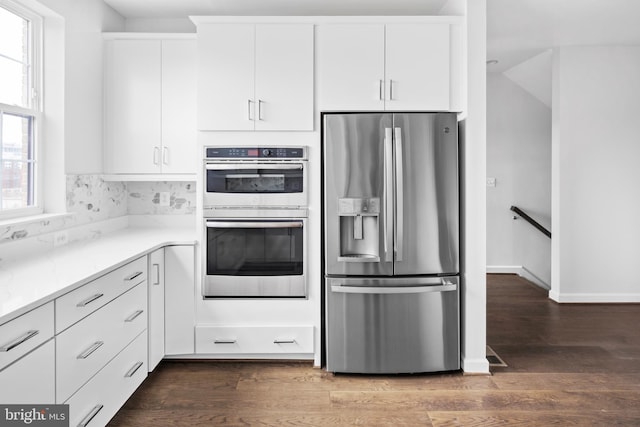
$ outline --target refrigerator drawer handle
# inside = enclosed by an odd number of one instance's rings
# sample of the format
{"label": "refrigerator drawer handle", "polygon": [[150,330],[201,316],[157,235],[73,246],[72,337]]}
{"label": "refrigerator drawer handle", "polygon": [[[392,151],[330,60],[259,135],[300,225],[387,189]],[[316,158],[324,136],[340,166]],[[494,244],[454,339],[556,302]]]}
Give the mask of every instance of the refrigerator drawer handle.
{"label": "refrigerator drawer handle", "polygon": [[418,293],[441,292],[457,291],[457,285],[453,284],[449,285],[431,286],[419,286],[411,287],[413,286],[393,287],[369,287],[347,286],[343,286],[335,285],[331,286],[332,292],[341,293],[364,294],[409,294]]}

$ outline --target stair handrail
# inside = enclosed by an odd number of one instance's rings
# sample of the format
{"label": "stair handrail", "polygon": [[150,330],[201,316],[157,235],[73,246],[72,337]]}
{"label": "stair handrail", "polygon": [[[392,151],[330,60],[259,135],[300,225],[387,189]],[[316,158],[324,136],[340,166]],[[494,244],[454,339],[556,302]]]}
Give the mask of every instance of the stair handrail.
{"label": "stair handrail", "polygon": [[516,206],[511,206],[510,210],[514,212],[548,237],[551,238],[551,232],[531,217],[521,209]]}

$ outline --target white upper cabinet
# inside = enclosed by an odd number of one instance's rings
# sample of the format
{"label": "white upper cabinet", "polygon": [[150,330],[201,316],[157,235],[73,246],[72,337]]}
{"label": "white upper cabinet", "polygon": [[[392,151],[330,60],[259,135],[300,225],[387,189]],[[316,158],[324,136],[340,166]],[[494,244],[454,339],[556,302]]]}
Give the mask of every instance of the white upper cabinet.
{"label": "white upper cabinet", "polygon": [[198,128],[204,130],[253,130],[254,74],[254,52],[255,26],[251,24],[216,24],[198,26]]}
{"label": "white upper cabinet", "polygon": [[157,40],[108,40],[105,45],[105,121],[104,125],[105,145],[105,172],[110,173],[159,173],[159,162],[161,139],[161,42]]}
{"label": "white upper cabinet", "polygon": [[385,78],[384,71],[385,63],[384,24],[329,24],[317,26],[319,56],[318,61],[318,97],[321,110],[384,110],[384,86]]}
{"label": "white upper cabinet", "polygon": [[105,152],[105,174],[196,174],[196,40],[157,40],[117,39],[105,41],[105,114],[104,118]]}
{"label": "white upper cabinet", "polygon": [[450,24],[387,24],[385,29],[386,53],[386,101],[385,105],[387,110],[449,110],[450,78]]}
{"label": "white upper cabinet", "polygon": [[278,24],[206,23],[198,25],[198,129],[203,130],[313,130],[313,63],[314,59],[313,40],[313,24]]}
{"label": "white upper cabinet", "polygon": [[161,169],[163,174],[192,174],[196,173],[198,161],[198,153],[196,149],[197,135],[197,119],[196,110],[197,100],[196,91],[197,87],[196,48],[196,40],[162,40],[162,138]]}
{"label": "white upper cabinet", "polygon": [[366,24],[324,24],[318,26],[318,90],[320,111],[341,110],[386,110],[401,111],[406,110],[447,111],[451,109],[451,25],[445,22]]}

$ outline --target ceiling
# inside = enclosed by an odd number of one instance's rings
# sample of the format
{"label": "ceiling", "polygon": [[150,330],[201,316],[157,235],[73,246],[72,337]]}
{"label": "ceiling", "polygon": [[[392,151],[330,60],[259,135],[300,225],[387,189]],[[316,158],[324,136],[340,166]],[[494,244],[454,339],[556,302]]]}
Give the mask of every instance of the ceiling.
{"label": "ceiling", "polygon": [[[599,44],[640,44],[640,0],[487,0],[487,59],[497,59],[499,63],[488,67],[489,72],[503,72],[555,46]],[[185,18],[192,15],[393,15],[436,15],[449,0],[103,0],[125,18],[167,19]]]}
{"label": "ceiling", "polygon": [[499,63],[488,67],[488,71],[503,72],[553,47],[571,45],[640,44],[640,0],[487,0],[487,59],[497,59]]}
{"label": "ceiling", "polygon": [[103,0],[125,18],[185,18],[191,15],[271,15],[275,16],[290,15],[433,15],[438,13],[447,0]]}

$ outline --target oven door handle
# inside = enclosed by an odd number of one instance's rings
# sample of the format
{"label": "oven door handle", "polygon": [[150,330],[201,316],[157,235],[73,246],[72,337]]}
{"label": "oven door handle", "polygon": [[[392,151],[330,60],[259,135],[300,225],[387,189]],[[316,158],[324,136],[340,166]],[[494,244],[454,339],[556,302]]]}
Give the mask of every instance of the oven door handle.
{"label": "oven door handle", "polygon": [[220,221],[206,221],[206,228],[227,228],[231,229],[238,228],[238,229],[245,228],[303,228],[303,222],[299,221],[283,222],[264,222],[258,221],[252,222]]}
{"label": "oven door handle", "polygon": [[261,170],[303,170],[303,164],[275,164],[253,163],[241,164],[243,165],[235,164],[206,164],[206,170]]}

